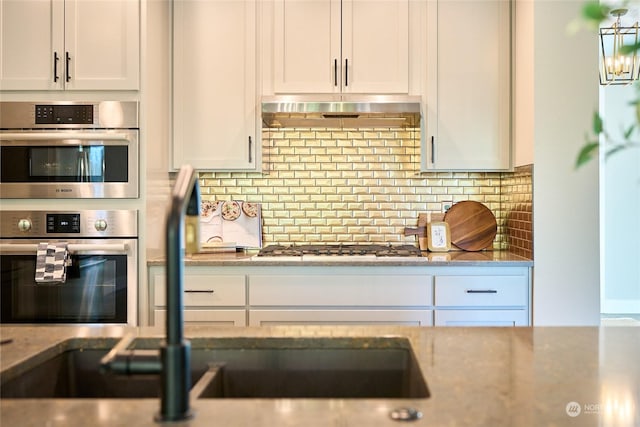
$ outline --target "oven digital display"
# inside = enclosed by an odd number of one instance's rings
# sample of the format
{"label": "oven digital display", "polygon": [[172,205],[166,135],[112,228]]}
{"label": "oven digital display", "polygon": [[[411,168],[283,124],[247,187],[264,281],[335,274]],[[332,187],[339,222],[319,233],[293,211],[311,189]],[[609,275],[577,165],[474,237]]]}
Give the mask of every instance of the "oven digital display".
{"label": "oven digital display", "polygon": [[35,124],[93,124],[93,105],[35,105]]}
{"label": "oven digital display", "polygon": [[80,233],[80,214],[46,214],[46,225],[47,233]]}

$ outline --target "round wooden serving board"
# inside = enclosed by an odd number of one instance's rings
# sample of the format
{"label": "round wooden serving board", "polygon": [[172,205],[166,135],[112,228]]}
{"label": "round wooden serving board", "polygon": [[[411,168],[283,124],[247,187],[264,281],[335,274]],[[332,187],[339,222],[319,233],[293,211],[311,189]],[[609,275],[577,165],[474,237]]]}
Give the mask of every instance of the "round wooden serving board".
{"label": "round wooden serving board", "polygon": [[497,225],[495,217],[491,211],[481,203],[473,201],[463,201],[455,204],[446,212],[444,219],[449,225],[451,237],[451,243],[463,250],[472,251],[478,251],[491,246],[496,235],[497,231]]}

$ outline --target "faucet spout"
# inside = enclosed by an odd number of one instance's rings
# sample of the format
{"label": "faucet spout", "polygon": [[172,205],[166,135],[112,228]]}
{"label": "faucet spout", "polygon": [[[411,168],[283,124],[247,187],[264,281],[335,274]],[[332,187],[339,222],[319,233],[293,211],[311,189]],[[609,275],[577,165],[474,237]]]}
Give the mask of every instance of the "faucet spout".
{"label": "faucet spout", "polygon": [[167,306],[166,321],[166,340],[161,350],[162,371],[161,376],[161,408],[155,419],[160,422],[184,420],[193,417],[189,405],[190,375],[190,342],[184,339],[183,281],[184,277],[184,263],[182,249],[182,244],[184,240],[184,224],[186,215],[199,215],[200,191],[195,170],[189,164],[181,167],[171,194],[171,202],[166,221],[166,302]]}

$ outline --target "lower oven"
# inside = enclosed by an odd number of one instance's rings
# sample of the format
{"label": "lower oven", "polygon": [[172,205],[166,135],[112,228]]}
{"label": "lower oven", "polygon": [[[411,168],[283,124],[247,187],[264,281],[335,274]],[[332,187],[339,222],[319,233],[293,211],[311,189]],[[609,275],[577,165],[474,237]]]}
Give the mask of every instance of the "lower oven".
{"label": "lower oven", "polygon": [[[0,252],[1,274],[0,299],[0,322],[4,324],[15,323],[60,324],[137,324],[138,236],[137,211],[125,210],[83,210],[79,211],[0,211]],[[62,281],[58,277],[48,278],[41,272],[63,269],[64,273]]]}

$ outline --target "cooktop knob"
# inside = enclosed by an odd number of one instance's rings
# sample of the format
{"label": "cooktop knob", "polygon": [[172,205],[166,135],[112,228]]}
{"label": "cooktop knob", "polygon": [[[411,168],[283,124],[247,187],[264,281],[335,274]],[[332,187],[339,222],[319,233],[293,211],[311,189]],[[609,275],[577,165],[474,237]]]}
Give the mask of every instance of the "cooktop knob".
{"label": "cooktop knob", "polygon": [[94,225],[96,230],[99,231],[104,231],[106,230],[108,225],[106,220],[102,219],[97,219],[99,220],[96,220]]}
{"label": "cooktop knob", "polygon": [[18,222],[18,229],[23,232],[27,232],[28,231],[32,228],[32,224],[30,219],[20,219]]}

